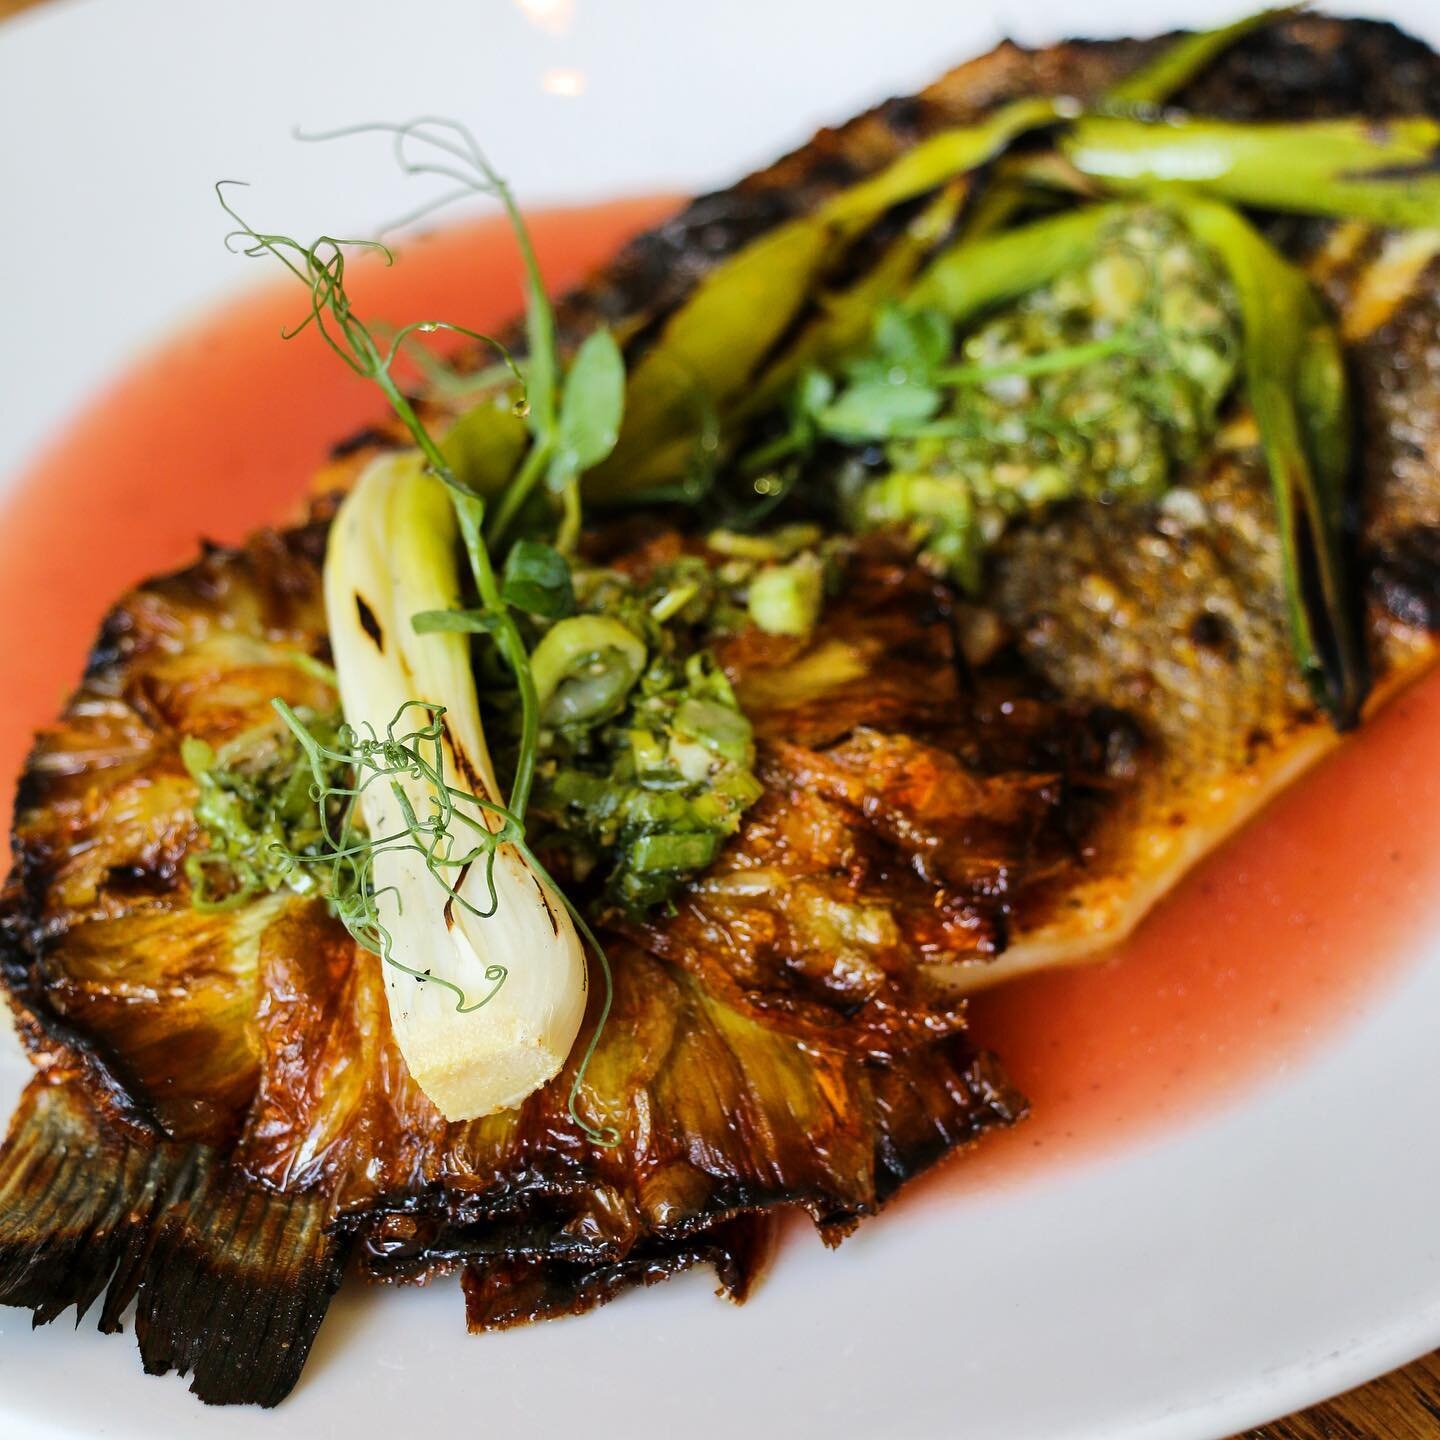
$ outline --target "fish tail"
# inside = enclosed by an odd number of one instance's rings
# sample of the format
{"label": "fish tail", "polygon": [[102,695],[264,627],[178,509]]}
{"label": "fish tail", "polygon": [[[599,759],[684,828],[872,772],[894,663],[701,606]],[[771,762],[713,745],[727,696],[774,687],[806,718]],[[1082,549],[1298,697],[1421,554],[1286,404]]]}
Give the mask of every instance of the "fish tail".
{"label": "fish tail", "polygon": [[343,1271],[346,1241],[327,1231],[325,1203],[318,1197],[274,1194],[236,1181],[208,1148],[127,1136],[96,1113],[76,1087],[36,1081],[27,1089],[0,1156],[0,1303],[31,1309],[36,1326],[51,1322],[73,1305],[77,1324],[103,1293],[99,1329],[114,1334],[133,1300],[137,1338],[145,1372],[191,1374],[191,1390],[205,1403],[275,1405],[294,1388]]}

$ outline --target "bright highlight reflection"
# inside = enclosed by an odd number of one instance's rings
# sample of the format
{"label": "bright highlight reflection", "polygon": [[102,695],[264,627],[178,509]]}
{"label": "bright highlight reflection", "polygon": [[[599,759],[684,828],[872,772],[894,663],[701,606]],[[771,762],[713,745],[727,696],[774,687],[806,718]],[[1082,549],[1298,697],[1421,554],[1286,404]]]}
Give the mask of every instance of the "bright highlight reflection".
{"label": "bright highlight reflection", "polygon": [[553,35],[560,36],[568,33],[574,17],[574,0],[516,0],[519,9],[533,24]]}
{"label": "bright highlight reflection", "polygon": [[547,70],[541,78],[542,88],[549,94],[565,97],[576,97],[583,93],[586,82],[584,73],[578,69],[561,67]]}

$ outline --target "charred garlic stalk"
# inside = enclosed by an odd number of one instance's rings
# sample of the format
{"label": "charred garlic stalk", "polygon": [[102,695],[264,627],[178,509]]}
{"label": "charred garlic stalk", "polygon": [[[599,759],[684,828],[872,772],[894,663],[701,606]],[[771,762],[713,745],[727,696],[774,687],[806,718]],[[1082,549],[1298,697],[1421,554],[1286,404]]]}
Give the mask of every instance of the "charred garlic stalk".
{"label": "charred garlic stalk", "polygon": [[[541,478],[559,518],[558,544],[572,543],[579,524],[579,479],[613,445],[623,402],[623,361],[608,333],[591,335],[561,379],[552,316],[532,249],[510,192],[462,125],[425,120],[402,126],[359,127],[391,135],[401,168],[498,198],[514,223],[527,274],[528,350],[523,374],[504,348],[500,356],[521,387],[512,413],[524,417],[531,440],[516,470],[461,477],[391,375],[400,348],[415,334],[450,329],[492,346],[487,336],[436,320],[405,325],[382,344],[352,306],[345,282],[347,243],[325,236],[310,245],[250,227],[216,186],[222,205],[238,226],[228,239],[247,254],[277,258],[309,291],[309,313],[290,335],[312,324],[350,370],[377,384],[418,449],[376,465],[360,482],[334,522],[325,575],[329,626],[347,725],[328,748],[294,711],[276,704],[309,763],[319,813],[341,806],[339,830],[326,829],[327,903],[355,938],[385,960],[395,1034],[413,1075],[449,1119],[468,1118],[516,1105],[563,1067],[582,1021],[587,996],[582,935],[599,964],[603,988],[594,1029],[572,1075],[568,1108],[579,1129],[596,1144],[616,1144],[616,1132],[588,1124],[576,1111],[577,1097],[610,1008],[611,978],[603,950],[572,904],[559,893],[526,843],[525,816],[535,768],[539,719],[535,682],[517,614],[550,616],[570,593],[564,555],[534,540],[514,545],[499,575],[483,532],[487,495],[496,494],[499,519],[513,514]],[[487,635],[519,701],[519,734],[508,798],[502,805],[479,714],[468,637]],[[458,552],[462,547],[475,585],[478,608],[461,609]],[[388,263],[386,247],[365,242]]]}
{"label": "charred garlic stalk", "polygon": [[[418,696],[441,715],[439,782],[417,766],[359,786],[359,803],[372,852],[374,906],[388,946],[385,980],[394,1034],[415,1080],[449,1120],[464,1120],[510,1107],[560,1072],[579,1031],[587,997],[582,943],[560,897],[513,840],[483,732],[466,635],[441,630],[418,635],[410,620],[418,612],[453,609],[458,602],[457,531],[450,500],[415,452],[380,460],[363,475],[333,522],[325,569],[326,610],[344,713],[357,730],[373,716],[397,714]],[[442,834],[425,828],[442,811],[451,817]]]}

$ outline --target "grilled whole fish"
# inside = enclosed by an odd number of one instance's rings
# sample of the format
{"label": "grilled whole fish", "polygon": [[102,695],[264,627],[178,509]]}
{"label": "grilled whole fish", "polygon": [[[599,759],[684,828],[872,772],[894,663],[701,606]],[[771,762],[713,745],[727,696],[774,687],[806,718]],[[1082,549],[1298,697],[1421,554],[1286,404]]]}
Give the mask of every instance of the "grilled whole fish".
{"label": "grilled whole fish", "polygon": [[[1028,967],[1078,958],[1118,939],[1180,872],[1333,742],[1290,658],[1272,506],[1252,424],[1239,413],[1177,492],[1155,506],[1062,508],[999,543],[982,605],[960,605],[876,539],[850,560],[842,597],[805,644],[738,636],[719,653],[755,724],[766,791],[716,865],[659,921],[613,923],[616,1008],[579,1097],[581,1115],[621,1132],[616,1150],[591,1146],[566,1114],[569,1070],[513,1113],[447,1125],[412,1082],[390,1036],[379,968],[314,901],[281,894],[213,914],[192,908],[184,862],[198,840],[182,736],[219,743],[256,725],[273,697],[320,706],[325,686],[295,658],[327,653],[319,579],[328,505],[306,526],[219,551],[127,595],[107,620],[81,688],[33,752],[20,790],[3,921],[3,976],[37,1069],[0,1158],[0,1298],[49,1319],[102,1298],[101,1328],[114,1329],[132,1297],[146,1370],[191,1372],[203,1400],[275,1404],[294,1384],[346,1260],[382,1281],[461,1269],[472,1327],[485,1328],[589,1308],[625,1288],[703,1261],[742,1299],[764,1259],[773,1212],[799,1205],[833,1243],[912,1175],[988,1128],[1017,1119],[1024,1103],[963,1035],[965,991]],[[1440,235],[1277,220],[1270,233],[1317,278],[1341,319],[1363,408],[1359,559],[1377,703],[1431,659],[1440,610]],[[637,348],[718,259],[935,132],[1029,93],[1094,98],[1164,43],[1125,41],[1028,51],[1005,45],[912,99],[893,101],[645,235],[559,310],[570,338],[609,322]],[[1178,99],[1195,112],[1240,118],[1438,113],[1440,59],[1388,26],[1302,16],[1245,38]],[[321,479],[332,488],[393,437],[381,426]],[[657,523],[640,543],[612,538],[633,565],[682,542]]]}

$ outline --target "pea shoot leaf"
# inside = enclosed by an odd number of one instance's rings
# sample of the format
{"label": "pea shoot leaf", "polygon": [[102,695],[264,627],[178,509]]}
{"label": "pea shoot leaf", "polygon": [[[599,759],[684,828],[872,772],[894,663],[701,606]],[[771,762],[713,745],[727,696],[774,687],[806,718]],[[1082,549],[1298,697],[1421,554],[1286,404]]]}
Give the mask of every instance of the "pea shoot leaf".
{"label": "pea shoot leaf", "polygon": [[415,613],[410,621],[416,634],[455,633],[494,633],[498,623],[493,615],[479,610],[429,610]]}
{"label": "pea shoot leaf", "polygon": [[561,397],[555,451],[546,479],[552,490],[558,491],[608,457],[615,446],[623,417],[625,393],[625,367],[620,348],[608,330],[598,330],[581,344],[566,376]]}
{"label": "pea shoot leaf", "polygon": [[557,619],[574,614],[575,602],[570,569],[564,557],[551,546],[529,539],[520,539],[511,547],[504,566],[501,588],[502,598],[512,607],[549,619]]}
{"label": "pea shoot leaf", "polygon": [[941,404],[942,392],[929,386],[881,381],[863,381],[849,387],[815,417],[821,431],[841,439],[862,440],[893,438],[932,418]]}
{"label": "pea shoot leaf", "polygon": [[906,311],[893,304],[880,309],[874,328],[874,343],[877,359],[892,366],[902,368],[913,378],[923,378],[947,359],[953,344],[952,326],[943,314],[933,309]]}

